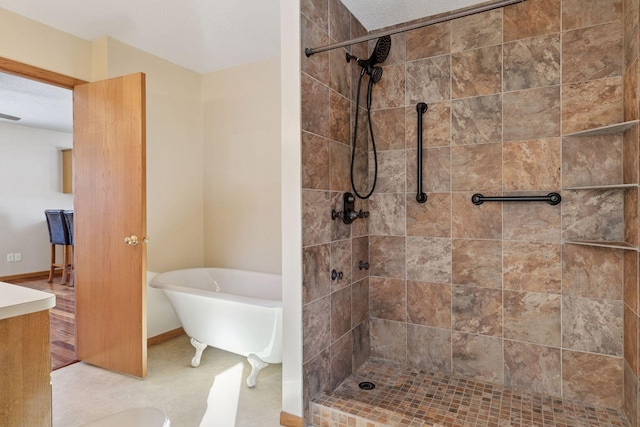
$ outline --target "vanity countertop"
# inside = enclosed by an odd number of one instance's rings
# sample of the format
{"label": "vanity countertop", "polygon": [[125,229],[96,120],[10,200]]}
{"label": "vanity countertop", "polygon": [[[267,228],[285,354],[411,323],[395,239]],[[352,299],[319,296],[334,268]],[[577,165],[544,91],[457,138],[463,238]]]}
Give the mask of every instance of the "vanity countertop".
{"label": "vanity countertop", "polygon": [[0,282],[0,320],[23,315],[49,309],[55,306],[55,294],[24,287],[3,282]]}

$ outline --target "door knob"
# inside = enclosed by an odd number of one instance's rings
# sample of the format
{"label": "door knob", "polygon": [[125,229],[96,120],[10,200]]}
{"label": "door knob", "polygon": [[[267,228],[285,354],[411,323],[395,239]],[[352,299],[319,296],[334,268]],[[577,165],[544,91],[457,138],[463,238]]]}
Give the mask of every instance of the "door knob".
{"label": "door knob", "polygon": [[130,237],[126,237],[124,238],[124,242],[128,245],[136,246],[139,242],[139,240],[137,236],[135,235],[131,235]]}

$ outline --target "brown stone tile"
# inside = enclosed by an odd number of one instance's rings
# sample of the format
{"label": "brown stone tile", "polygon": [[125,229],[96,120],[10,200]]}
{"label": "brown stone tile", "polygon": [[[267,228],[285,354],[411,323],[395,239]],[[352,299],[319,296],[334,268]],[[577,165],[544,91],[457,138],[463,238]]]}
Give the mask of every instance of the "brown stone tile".
{"label": "brown stone tile", "polygon": [[[471,203],[471,199],[473,192],[456,192],[452,194],[452,212],[465,213],[452,215],[452,238],[459,238],[502,239],[502,207],[500,203],[486,203],[476,206]],[[483,195],[488,197],[502,195],[495,192],[484,192]]]}
{"label": "brown stone tile", "polygon": [[329,391],[330,383],[330,354],[329,349],[327,349],[303,365],[304,380],[304,395],[307,396],[312,397],[324,391]]}
{"label": "brown stone tile", "polygon": [[[406,33],[403,32],[391,35],[391,48],[386,60],[381,64],[385,66],[399,64],[403,64],[407,62],[406,53],[406,42],[407,37]],[[369,48],[370,52],[373,52],[378,39],[374,39],[369,42]]]}
{"label": "brown stone tile", "polygon": [[633,312],[626,304],[624,307],[624,358],[634,373],[638,373],[638,318],[637,314]]}
{"label": "brown stone tile", "polygon": [[451,116],[452,134],[451,136],[453,145],[461,145],[491,143],[497,143],[502,141],[502,99],[500,95],[490,95],[478,97],[461,99],[452,101],[452,112]]}
{"label": "brown stone tile", "polygon": [[331,337],[332,341],[336,341],[351,329],[351,287],[346,287],[332,293],[331,296]]}
{"label": "brown stone tile", "polygon": [[475,380],[502,383],[504,378],[503,367],[503,363],[502,340],[497,338],[485,336],[468,334],[457,332],[452,332],[452,372],[455,374],[474,378]]}
{"label": "brown stone tile", "polygon": [[552,294],[526,292],[504,291],[504,337],[510,339],[538,344],[547,346],[560,347],[561,343],[561,296]]}
{"label": "brown stone tile", "polygon": [[562,383],[561,374],[561,352],[559,348],[554,348],[527,343],[505,340],[504,345],[505,383],[508,385],[552,396],[560,396]]}
{"label": "brown stone tile", "polygon": [[562,339],[563,347],[567,349],[619,356],[623,356],[623,303],[619,301],[584,298],[564,296],[562,300]]}
{"label": "brown stone tile", "polygon": [[326,296],[303,306],[303,360],[306,362],[317,355],[323,350],[329,347],[331,340],[330,315],[331,313],[331,298]]}
{"label": "brown stone tile", "polygon": [[370,322],[371,356],[377,357],[402,363],[406,363],[407,333],[407,324],[388,320],[372,318]]}
{"label": "brown stone tile", "polygon": [[352,336],[350,333],[344,335],[338,340],[332,343],[330,350],[331,366],[331,372],[330,381],[331,389],[334,389],[348,377],[352,372],[352,361],[353,349]]}
{"label": "brown stone tile", "polygon": [[351,187],[350,178],[350,150],[349,146],[344,144],[333,141],[329,141],[329,146],[330,164],[329,162],[330,176],[330,189],[333,191],[338,191],[343,192],[350,191]]}
{"label": "brown stone tile", "polygon": [[633,427],[637,427],[638,415],[638,377],[633,373],[628,364],[624,364],[624,389],[623,393],[624,397],[623,408],[626,416],[630,426]]}
{"label": "brown stone tile", "polygon": [[548,86],[560,85],[560,35],[556,33],[538,37],[526,39],[504,44],[504,79],[503,86],[505,91],[513,91]]}
{"label": "brown stone tile", "polygon": [[[406,177],[405,166],[406,159],[404,150],[396,150],[392,151],[383,151],[377,153],[378,169],[378,174],[375,193],[404,193]],[[373,156],[371,153],[369,162],[370,168],[374,168],[374,161]],[[373,183],[373,170],[368,182]]]}
{"label": "brown stone tile", "polygon": [[[374,95],[372,98],[372,109],[379,110],[377,109],[394,108],[404,106],[405,92],[405,68],[404,64],[383,66],[383,74],[381,80],[375,84]],[[366,94],[366,88],[365,84],[368,84],[368,79],[364,78],[362,92]],[[367,104],[362,103],[363,106]]]}
{"label": "brown stone tile", "polygon": [[624,255],[622,250],[566,244],[562,248],[563,266],[563,295],[577,296],[582,297],[621,300],[623,296]]}
{"label": "brown stone tile", "polygon": [[502,45],[497,45],[451,54],[452,98],[461,98],[486,95],[501,92],[502,84]]}
{"label": "brown stone tile", "polygon": [[437,56],[439,57],[429,58],[408,63],[406,66],[406,92],[405,105],[415,104],[419,102],[431,103],[444,101],[450,99],[451,90],[450,75],[450,56]]}
{"label": "brown stone tile", "polygon": [[329,87],[344,97],[349,98],[351,94],[351,78],[352,70],[349,65],[345,60],[346,49],[334,49],[329,52],[330,70],[330,79]]}
{"label": "brown stone tile", "polygon": [[368,276],[368,270],[359,268],[360,261],[367,262],[369,261],[369,242],[368,237],[363,237],[352,238],[352,264],[351,271],[352,281],[355,282],[360,280]]}
{"label": "brown stone tile", "polygon": [[349,136],[350,138],[350,101],[346,98],[334,91],[330,91],[330,98],[331,105],[330,116],[330,137],[332,140],[340,142],[347,145],[350,145]]}
{"label": "brown stone tile", "polygon": [[330,253],[329,244],[313,246],[303,248],[303,300],[305,304],[322,297],[329,295],[331,289],[330,274]]}
{"label": "brown stone tile", "polygon": [[303,73],[301,77],[302,107],[301,111],[302,121],[302,129],[306,131],[330,138],[330,89],[316,80]]}
{"label": "brown stone tile", "polygon": [[502,291],[495,289],[487,289],[468,286],[452,285],[452,293],[451,297],[452,303],[452,329],[458,331],[498,337],[502,337]]}
{"label": "brown stone tile", "polygon": [[438,284],[408,280],[407,285],[407,321],[411,323],[447,329],[451,329],[451,286],[448,284]]}
{"label": "brown stone tile", "polygon": [[624,196],[623,192],[615,189],[605,190],[598,189],[577,191],[565,190],[563,193],[562,208],[563,240],[588,240],[615,241],[619,242],[624,240],[624,222],[622,213],[624,208]]}
{"label": "brown stone tile", "polygon": [[331,261],[330,269],[343,273],[342,277],[332,281],[331,286],[331,291],[333,292],[352,283],[351,270],[352,263],[351,258],[352,250],[351,239],[344,239],[346,240],[335,241],[330,243]]}
{"label": "brown stone tile", "polygon": [[[423,147],[431,147],[446,146],[450,145],[451,113],[451,108],[450,101],[445,101],[441,102],[433,102],[428,105],[428,109],[426,113],[422,115],[423,133]],[[405,108],[405,147],[408,149],[413,148],[417,148],[417,119],[418,117],[416,105],[412,105]]]}
{"label": "brown stone tile", "polygon": [[638,245],[638,206],[639,208],[638,199],[638,188],[625,188],[624,193],[624,241],[632,246],[637,247]]}
{"label": "brown stone tile", "polygon": [[355,370],[362,366],[365,362],[369,360],[370,354],[370,339],[369,322],[362,322],[352,329],[353,356],[353,369]]}
{"label": "brown stone tile", "polygon": [[331,239],[331,232],[330,197],[329,193],[325,191],[307,190],[302,190],[302,224],[303,228],[302,233],[303,246],[315,245],[329,242]]}
{"label": "brown stone tile", "polygon": [[300,3],[300,11],[302,15],[306,17],[316,25],[318,25],[327,35],[329,31],[328,0],[302,0]]}
{"label": "brown stone tile", "polygon": [[[347,239],[352,236],[352,231],[356,228],[352,225],[350,226],[345,224],[339,219],[331,220],[331,210],[342,211],[343,209],[343,192],[332,192],[331,195],[330,204],[329,208],[325,211],[324,215],[328,215],[330,223],[329,225],[330,229],[330,240],[333,241]],[[356,235],[354,232],[354,238]]]}
{"label": "brown stone tile", "polygon": [[455,191],[472,191],[476,192],[487,191],[498,191],[502,189],[502,144],[495,143],[493,144],[487,144],[458,146],[452,147],[452,189]]}
{"label": "brown stone tile", "polygon": [[[422,167],[422,184],[423,192],[427,193],[440,191],[443,192],[450,191],[450,147],[435,147],[433,148],[423,148]],[[417,192],[417,150],[411,149],[406,151],[406,192]]]}
{"label": "brown stone tile", "polygon": [[436,56],[448,54],[450,50],[450,22],[444,22],[419,28],[406,33],[406,48],[407,60],[410,61]]}
{"label": "brown stone tile", "polygon": [[624,12],[623,23],[624,30],[623,34],[624,46],[624,66],[623,70],[628,70],[629,66],[638,58],[639,35],[640,15],[640,3],[636,0],[624,0],[623,8]]}
{"label": "brown stone tile", "polygon": [[455,239],[452,242],[452,283],[456,284],[498,289],[502,289],[502,242],[490,240],[477,240]]}
{"label": "brown stone tile", "polygon": [[563,33],[562,48],[562,83],[571,83],[610,77],[622,76],[622,55],[623,41],[622,34],[623,30],[620,21],[569,31]]}
{"label": "brown stone tile", "polygon": [[[562,164],[562,171],[563,187],[575,187],[620,184],[623,178],[623,143],[621,135],[604,135],[600,136],[563,137]],[[593,167],[598,164],[597,168]]]}
{"label": "brown stone tile", "polygon": [[369,317],[369,279],[365,278],[353,284],[351,287],[352,294],[351,299],[352,304],[351,313],[352,327],[362,323],[367,323],[366,321]]}
{"label": "brown stone tile", "polygon": [[[350,225],[351,231],[351,236],[355,238],[356,237],[367,236],[369,228],[369,218],[360,218],[354,222]],[[369,205],[369,200],[359,200],[358,205],[358,210],[363,209],[361,210],[370,212]]]}
{"label": "brown stone tile", "polygon": [[567,31],[572,29],[591,26],[607,22],[616,21],[622,21],[623,11],[623,0],[591,0],[588,2],[581,0],[562,0],[562,30]]}
{"label": "brown stone tile", "polygon": [[563,85],[562,90],[562,134],[567,134],[621,122],[624,116],[623,111],[623,94],[621,77],[610,78],[587,82]]}
{"label": "brown stone tile", "polygon": [[560,101],[560,87],[546,87],[506,93],[503,96],[503,117],[504,121],[503,140],[507,141],[537,139],[560,136],[560,120],[561,116]]}
{"label": "brown stone tile", "polygon": [[407,354],[407,363],[423,369],[447,372],[451,370],[451,331],[410,324],[407,327],[407,339],[408,343]]}
{"label": "brown stone tile", "polygon": [[503,177],[505,190],[560,190],[560,165],[561,161],[560,138],[548,138],[546,139],[503,143]]}
{"label": "brown stone tile", "polygon": [[513,5],[504,8],[504,42],[529,38],[552,33],[556,33],[560,31],[561,12],[561,0],[527,0],[527,1]]}
{"label": "brown stone tile", "polygon": [[563,397],[567,399],[573,399],[586,402],[598,406],[614,408],[622,407],[623,375],[623,358],[563,350],[562,357]]}
{"label": "brown stone tile", "polygon": [[555,243],[525,242],[503,241],[503,281],[505,290],[554,293],[558,295],[561,291],[561,279],[562,275],[561,264],[561,244]]}
{"label": "brown stone tile", "polygon": [[639,296],[638,289],[638,254],[634,251],[625,251],[624,254],[624,301],[634,312],[638,313],[638,300]]}
{"label": "brown stone tile", "polygon": [[405,237],[377,236],[370,236],[370,268],[369,272],[373,276],[405,278],[406,272],[406,262]]}
{"label": "brown stone tile", "polygon": [[640,157],[639,152],[639,131],[638,126],[635,126],[623,134],[623,172],[622,174],[623,178],[622,182],[626,184],[639,183],[639,171],[640,167],[639,162]]}
{"label": "brown stone tile", "polygon": [[466,50],[489,46],[497,45],[502,43],[502,10],[494,10],[472,15],[451,21],[451,48],[452,52],[460,52]]}
{"label": "brown stone tile", "polygon": [[350,29],[351,15],[348,9],[338,0],[329,0],[329,34],[332,40],[332,41],[339,42],[347,40],[350,38]]}
{"label": "brown stone tile", "polygon": [[[330,52],[322,52],[306,58],[301,61],[301,68],[302,72],[307,74],[318,80],[328,84],[330,75],[330,69],[329,65],[330,61]],[[301,18],[301,42],[303,47],[319,46],[323,46],[327,44],[329,39],[327,32],[317,25],[315,25],[307,18],[303,15]]]}
{"label": "brown stone tile", "polygon": [[405,235],[405,198],[404,194],[373,194],[369,200],[370,208],[374,213],[369,219],[369,231],[371,235],[395,236]]}
{"label": "brown stone tile", "polygon": [[416,202],[416,194],[407,194],[406,205],[407,214],[406,221],[406,232],[408,236],[447,237],[451,237],[451,193],[429,193],[427,202],[423,204]]}
{"label": "brown stone tile", "polygon": [[326,190],[329,190],[329,140],[306,132],[302,132],[301,144],[302,166],[302,188]]}
{"label": "brown stone tile", "polygon": [[[546,203],[511,202],[513,203],[503,203],[503,211],[504,219],[503,228],[504,240],[540,242],[559,242],[561,237],[561,212],[560,205],[553,206]],[[508,196],[514,195],[516,196],[539,195],[541,192],[533,192],[504,193]]]}
{"label": "brown stone tile", "polygon": [[407,313],[406,304],[406,281],[401,279],[370,277],[369,310],[370,316],[376,318],[406,322]]}
{"label": "brown stone tile", "polygon": [[376,147],[380,151],[405,149],[405,107],[382,110],[372,111],[372,123]]}
{"label": "brown stone tile", "polygon": [[639,98],[638,93],[639,89],[638,60],[634,60],[624,75],[623,83],[624,91],[623,98],[624,117],[624,121],[629,121],[636,120],[640,117],[639,110]]}
{"label": "brown stone tile", "polygon": [[451,239],[407,236],[406,241],[406,266],[407,270],[406,275],[407,279],[411,280],[435,283],[450,283],[451,279]]}

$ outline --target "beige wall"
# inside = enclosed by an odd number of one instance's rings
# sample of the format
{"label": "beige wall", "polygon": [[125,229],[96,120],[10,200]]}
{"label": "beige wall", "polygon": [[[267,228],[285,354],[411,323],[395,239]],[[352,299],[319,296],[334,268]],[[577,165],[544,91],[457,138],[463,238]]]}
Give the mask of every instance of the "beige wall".
{"label": "beige wall", "polygon": [[205,265],[210,266],[245,269],[273,273],[281,273],[280,180],[280,57],[266,60],[204,75],[204,205]]}

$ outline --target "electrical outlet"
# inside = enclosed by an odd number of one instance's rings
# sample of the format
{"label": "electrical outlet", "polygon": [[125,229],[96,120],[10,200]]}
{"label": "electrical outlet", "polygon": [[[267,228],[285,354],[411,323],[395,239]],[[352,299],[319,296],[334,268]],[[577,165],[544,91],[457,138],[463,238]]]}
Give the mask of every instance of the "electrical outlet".
{"label": "electrical outlet", "polygon": [[21,253],[14,253],[14,261],[16,262],[20,262],[21,260]]}
{"label": "electrical outlet", "polygon": [[14,254],[12,253],[10,253],[6,255],[7,262],[14,262]]}

